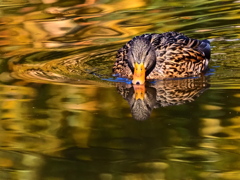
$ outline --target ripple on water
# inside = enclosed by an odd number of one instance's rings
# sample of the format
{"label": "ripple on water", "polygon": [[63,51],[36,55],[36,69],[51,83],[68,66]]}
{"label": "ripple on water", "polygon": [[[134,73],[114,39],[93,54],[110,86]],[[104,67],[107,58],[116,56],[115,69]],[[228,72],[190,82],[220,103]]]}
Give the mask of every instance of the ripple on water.
{"label": "ripple on water", "polygon": [[[208,179],[234,180],[239,179],[239,109],[240,68],[239,51],[240,32],[239,1],[202,0],[198,1],[156,1],[132,0],[106,1],[62,1],[58,0],[37,2],[17,0],[18,1],[2,1],[0,5],[0,65],[0,90],[1,117],[0,126],[1,138],[0,151],[0,177],[7,179],[68,179],[73,180],[80,176],[86,179]],[[111,70],[117,50],[133,37],[145,33],[162,33],[169,31],[179,31],[191,37],[201,39],[210,39],[212,48],[211,69],[208,81],[201,86],[197,83],[185,83],[181,80],[165,83],[161,80],[150,83],[145,103],[151,112],[150,118],[143,121],[137,121],[132,118],[133,101],[130,97],[134,95],[130,80],[111,76]],[[141,114],[134,110],[136,116]],[[189,79],[190,82],[198,79]]]}

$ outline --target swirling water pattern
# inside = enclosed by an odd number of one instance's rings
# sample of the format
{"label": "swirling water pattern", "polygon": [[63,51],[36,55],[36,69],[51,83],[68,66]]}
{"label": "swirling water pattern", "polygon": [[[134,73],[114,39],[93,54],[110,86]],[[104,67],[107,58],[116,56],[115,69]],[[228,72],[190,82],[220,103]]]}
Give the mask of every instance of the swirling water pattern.
{"label": "swirling water pattern", "polygon": [[[239,159],[239,133],[240,63],[240,2],[231,0],[222,1],[218,0],[181,1],[113,0],[84,0],[80,1],[46,0],[38,1],[12,0],[0,0],[0,82],[1,93],[0,100],[1,107],[0,120],[0,179],[64,179],[68,180],[81,179],[95,180],[124,179],[197,179],[236,180],[240,178]],[[131,117],[132,89],[130,84],[120,85],[114,82],[102,80],[111,78],[111,70],[115,57],[115,53],[122,45],[133,37],[145,33],[161,33],[167,31],[179,31],[191,37],[201,39],[210,39],[212,47],[212,60],[209,67],[215,71],[202,84],[197,80],[183,80],[151,84],[148,98],[151,102],[146,101],[146,107],[151,110],[150,118],[144,121],[136,121]]]}

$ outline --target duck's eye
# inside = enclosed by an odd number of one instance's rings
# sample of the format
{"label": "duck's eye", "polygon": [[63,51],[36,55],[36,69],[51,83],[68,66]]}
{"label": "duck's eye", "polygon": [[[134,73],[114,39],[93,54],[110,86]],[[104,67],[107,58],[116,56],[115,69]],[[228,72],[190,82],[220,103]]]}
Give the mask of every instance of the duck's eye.
{"label": "duck's eye", "polygon": [[149,53],[151,49],[151,48],[149,48],[146,53],[146,55],[147,57]]}

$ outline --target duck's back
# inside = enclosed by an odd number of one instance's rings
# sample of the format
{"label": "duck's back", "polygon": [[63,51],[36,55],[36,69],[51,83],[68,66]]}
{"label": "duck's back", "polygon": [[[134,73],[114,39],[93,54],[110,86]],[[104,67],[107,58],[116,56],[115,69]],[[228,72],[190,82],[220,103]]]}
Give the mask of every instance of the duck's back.
{"label": "duck's back", "polygon": [[151,73],[146,77],[149,79],[170,78],[181,77],[196,76],[206,71],[210,57],[210,42],[207,40],[200,40],[194,39],[187,37],[180,33],[174,32],[168,32],[161,34],[153,34],[150,36],[154,37],[152,41],[152,45],[156,48],[156,52],[157,60],[156,66]]}
{"label": "duck's back", "polygon": [[199,40],[191,38],[188,37],[181,33],[175,32],[165,32],[167,33],[157,34],[142,34],[144,35],[134,37],[134,38],[126,44],[131,44],[133,40],[140,38],[144,38],[147,40],[151,42],[151,43],[154,47],[159,49],[159,47],[163,48],[164,47],[168,47],[172,45],[173,44],[180,46],[180,45],[186,47],[192,48],[202,53],[204,53],[204,56],[206,56],[206,58],[210,59],[210,42],[207,40]]}

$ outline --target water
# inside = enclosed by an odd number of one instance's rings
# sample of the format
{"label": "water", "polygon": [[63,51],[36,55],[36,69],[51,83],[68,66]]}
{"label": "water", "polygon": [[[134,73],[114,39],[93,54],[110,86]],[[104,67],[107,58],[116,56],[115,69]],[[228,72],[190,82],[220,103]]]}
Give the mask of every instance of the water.
{"label": "water", "polygon": [[[121,0],[117,1],[109,0],[64,1],[58,0],[27,1],[21,0],[0,0],[0,89],[1,118],[0,125],[0,179],[45,180],[73,180],[77,179],[92,180],[160,179],[165,180],[179,179],[209,180],[240,180],[239,155],[240,135],[240,98],[240,58],[240,1],[186,1],[153,1],[135,0],[131,1]],[[134,99],[134,87],[125,79],[112,80],[111,71],[116,52],[122,45],[133,37],[145,33],[162,33],[168,31],[179,31],[191,37],[201,39],[210,39],[212,48],[211,70],[206,77],[152,82],[146,88],[146,106],[140,106]],[[135,108],[142,107],[141,113]]]}

